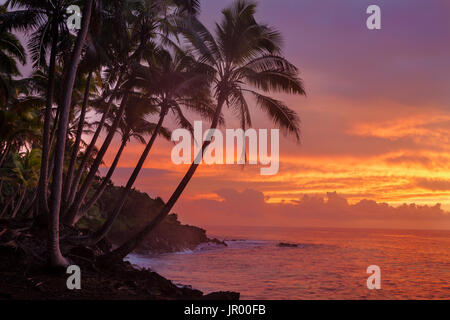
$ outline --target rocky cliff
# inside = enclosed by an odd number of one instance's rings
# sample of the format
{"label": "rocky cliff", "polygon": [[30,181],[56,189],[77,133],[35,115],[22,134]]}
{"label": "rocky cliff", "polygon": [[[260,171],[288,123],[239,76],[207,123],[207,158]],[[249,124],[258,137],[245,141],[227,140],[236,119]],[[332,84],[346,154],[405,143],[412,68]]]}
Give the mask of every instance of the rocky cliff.
{"label": "rocky cliff", "polygon": [[[206,243],[212,243],[220,245],[226,244],[216,239],[209,239],[206,235],[206,231],[198,227],[180,224],[177,214],[170,214],[148,237],[142,246],[139,247],[137,251],[141,253],[162,253],[182,251],[195,249],[198,245]],[[130,194],[128,200],[119,216],[116,220],[111,231],[108,235],[108,240],[114,244],[119,244],[141,228],[155,217],[159,210],[165,205],[161,198],[152,199],[148,195],[137,190],[133,190]],[[107,189],[95,207],[90,211],[86,217],[79,222],[79,226],[94,230],[100,226],[105,220],[108,212],[110,212],[123,189],[122,187],[117,187],[111,184]]]}

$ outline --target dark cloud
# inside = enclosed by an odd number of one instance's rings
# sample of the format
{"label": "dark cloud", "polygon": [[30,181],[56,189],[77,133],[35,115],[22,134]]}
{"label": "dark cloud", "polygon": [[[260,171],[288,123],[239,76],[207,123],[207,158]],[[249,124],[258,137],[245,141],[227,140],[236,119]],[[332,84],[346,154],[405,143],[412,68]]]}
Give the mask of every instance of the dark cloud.
{"label": "dark cloud", "polygon": [[450,215],[441,208],[440,203],[433,206],[412,204],[404,204],[396,208],[386,203],[378,203],[372,200],[365,199],[351,205],[345,198],[335,192],[328,193],[325,197],[306,195],[293,202],[287,203],[269,203],[262,193],[255,190],[247,190],[240,192],[229,189],[216,192],[223,200],[210,200],[204,199],[185,201],[179,207],[179,211],[184,220],[191,221],[202,224],[249,225],[311,226],[331,226],[350,227],[354,226],[372,228],[382,227],[386,228],[431,228],[435,229],[450,228]]}

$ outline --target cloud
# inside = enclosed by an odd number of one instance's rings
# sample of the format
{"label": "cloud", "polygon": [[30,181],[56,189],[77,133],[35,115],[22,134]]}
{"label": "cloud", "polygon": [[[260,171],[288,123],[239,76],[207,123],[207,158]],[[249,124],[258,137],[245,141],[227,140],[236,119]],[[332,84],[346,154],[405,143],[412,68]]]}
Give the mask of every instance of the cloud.
{"label": "cloud", "polygon": [[419,164],[425,167],[430,167],[433,163],[433,162],[430,158],[425,156],[407,155],[402,155],[400,156],[389,157],[384,160],[389,164],[396,164],[394,165],[401,164]]}
{"label": "cloud", "polygon": [[[431,204],[440,202],[445,210],[450,210],[450,192],[446,180],[450,171],[450,78],[445,70],[450,70],[449,48],[450,20],[448,16],[450,4],[444,0],[378,1],[383,11],[382,30],[375,32],[368,31],[365,24],[367,1],[356,0],[342,1],[331,0],[311,1],[284,0],[259,2],[258,18],[278,28],[285,38],[285,54],[299,69],[307,87],[308,98],[273,94],[298,112],[302,122],[302,145],[281,136],[280,151],[280,173],[271,179],[259,177],[258,168],[247,166],[244,170],[231,166],[200,166],[175,209],[193,223],[234,224],[308,225],[387,226],[439,228],[438,218],[428,219],[432,225],[417,222],[424,220],[415,216],[418,212],[441,212]],[[168,199],[187,170],[187,166],[174,166],[169,158],[173,144],[158,139],[143,167],[164,169],[164,171],[143,170],[134,186],[152,195]],[[233,0],[202,2],[201,19],[213,30],[222,8]],[[119,167],[135,167],[144,146],[133,142],[125,148]],[[272,128],[272,123],[250,102],[253,124],[258,128]],[[113,178],[116,184],[125,184],[131,172],[131,169],[118,169]],[[386,202],[396,206],[402,202],[428,204],[429,207],[393,207],[379,203]],[[228,109],[225,116],[228,129],[240,125]],[[176,122],[170,116],[164,125],[174,129]],[[106,166],[111,163],[115,152],[109,152],[105,158]],[[330,190],[338,191],[338,195],[323,196]],[[198,119],[193,114],[187,113],[189,120]],[[376,203],[361,199],[374,199]],[[373,218],[365,212],[373,212]],[[286,203],[276,204],[284,199]]]}
{"label": "cloud", "polygon": [[221,200],[201,199],[185,201],[178,207],[180,215],[184,221],[205,225],[262,225],[283,226],[350,227],[383,228],[441,229],[446,228],[450,229],[450,214],[444,211],[439,204],[433,206],[412,204],[405,204],[395,207],[385,203],[378,203],[372,200],[365,199],[353,204],[349,203],[347,199],[335,192],[331,192],[324,196],[317,196],[305,195],[294,202],[276,203],[267,202],[268,198],[258,191],[249,189],[241,192],[230,189],[216,191]]}
{"label": "cloud", "polygon": [[416,185],[425,189],[431,190],[434,191],[450,191],[450,180],[438,179],[431,179],[421,178],[416,180]]}

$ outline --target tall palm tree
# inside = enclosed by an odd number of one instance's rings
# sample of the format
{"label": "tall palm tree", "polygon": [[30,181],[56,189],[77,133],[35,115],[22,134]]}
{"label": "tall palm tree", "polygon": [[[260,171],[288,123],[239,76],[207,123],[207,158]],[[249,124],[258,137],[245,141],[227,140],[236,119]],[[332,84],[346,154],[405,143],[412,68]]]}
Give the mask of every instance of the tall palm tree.
{"label": "tall palm tree", "polygon": [[[123,35],[124,43],[118,43],[121,44],[119,52],[121,58],[125,57],[126,67],[126,76],[122,85],[122,99],[113,124],[114,130],[111,130],[105,139],[89,172],[84,182],[78,190],[78,185],[82,172],[78,171],[77,176],[70,191],[69,200],[70,207],[65,214],[65,222],[72,223],[77,215],[95,179],[97,171],[108,148],[112,140],[121,118],[128,103],[129,96],[135,83],[137,70],[141,68],[141,63],[145,55],[151,53],[156,46],[154,40],[157,39],[168,42],[169,35],[173,32],[168,20],[169,17],[178,16],[177,11],[184,15],[184,8],[195,9],[195,5],[198,1],[191,1],[183,0],[178,2],[183,5],[181,9],[169,14],[166,9],[173,8],[173,2],[162,0],[157,1],[139,0],[140,1],[124,2],[119,12],[113,11],[120,16],[125,15],[126,20],[124,23],[127,27],[128,32]],[[119,22],[124,19],[120,18]]]}
{"label": "tall palm tree", "polygon": [[[42,157],[38,195],[40,211],[44,214],[48,213],[48,201],[47,188],[49,176],[49,163],[52,110],[54,101],[55,81],[55,71],[57,63],[57,56],[60,52],[61,42],[68,42],[69,34],[66,23],[67,16],[66,11],[67,0],[44,0],[40,1],[32,0],[8,0],[5,5],[17,10],[0,15],[0,19],[3,27],[25,32],[26,34],[33,33],[28,43],[28,47],[31,53],[34,67],[46,69],[48,74],[48,83],[46,91],[46,106],[44,116],[44,122],[42,140]],[[46,59],[49,56],[48,66]]]}
{"label": "tall palm tree", "polygon": [[214,111],[211,107],[212,103],[209,90],[210,77],[209,74],[202,73],[202,64],[199,64],[193,57],[186,53],[179,50],[172,54],[168,51],[160,48],[154,51],[152,57],[147,57],[150,67],[141,67],[137,74],[137,87],[147,91],[160,113],[158,122],[148,143],[142,154],[121,195],[105,223],[94,235],[89,241],[94,243],[99,241],[109,232],[116,218],[120,213],[133,186],[149,154],[157,136],[160,132],[164,121],[169,111],[173,113],[181,127],[186,127],[192,130],[192,126],[183,114],[182,109],[187,109],[198,113],[204,117],[212,118]]}
{"label": "tall palm tree", "polygon": [[85,90],[83,99],[78,120],[77,132],[76,132],[74,144],[71,151],[70,161],[65,181],[63,188],[63,192],[64,200],[67,201],[68,194],[68,190],[72,182],[74,172],[78,154],[80,147],[81,143],[82,135],[84,131],[85,120],[88,109],[88,104],[92,81],[93,73],[92,71],[89,71],[87,76]]}
{"label": "tall palm tree", "polygon": [[[66,200],[66,207],[69,208],[74,203],[79,187],[82,178],[85,173],[87,167],[91,164],[90,171],[95,172],[98,168],[95,163],[97,161],[99,166],[102,162],[102,158],[108,147],[115,133],[110,131],[102,145],[101,152],[97,150],[97,156],[94,162],[89,162],[93,155],[94,151],[96,151],[96,143],[99,137],[112,110],[115,99],[119,97],[119,88],[125,84],[122,80],[122,76],[119,75],[112,91],[106,88],[102,98],[92,102],[93,106],[98,107],[95,109],[99,110],[102,115],[101,119],[98,123],[94,134],[81,159],[72,181],[68,183],[67,190],[68,197]],[[118,127],[120,116],[122,116],[127,102],[127,99],[122,98],[121,104],[114,114],[116,119],[112,126]],[[109,87],[109,82],[107,79],[105,84]]]}
{"label": "tall palm tree", "polygon": [[[222,11],[223,17],[221,23],[216,25],[215,37],[199,22],[193,18],[189,20],[179,20],[178,24],[184,35],[189,41],[201,60],[214,76],[213,86],[214,94],[217,104],[214,118],[210,128],[216,130],[224,105],[239,111],[243,120],[250,124],[249,104],[246,99],[246,95],[253,96],[258,107],[269,115],[276,125],[299,139],[299,119],[295,112],[280,101],[262,94],[257,91],[279,91],[301,95],[305,95],[305,91],[295,66],[288,62],[281,54],[281,37],[279,33],[268,26],[257,23],[254,16],[257,4],[249,1],[239,0],[234,2],[232,6]],[[199,164],[194,161],[174,192],[166,204],[152,221],[118,248],[108,254],[106,258],[121,259],[134,250],[145,238],[170,212],[194,174]],[[212,141],[205,141],[196,159],[201,159],[205,150]]]}
{"label": "tall palm tree", "polygon": [[74,47],[72,53],[64,83],[61,101],[59,108],[60,115],[58,124],[57,139],[55,149],[55,160],[52,185],[51,186],[51,200],[50,204],[48,248],[49,260],[50,267],[66,267],[69,263],[61,253],[59,243],[59,219],[61,207],[61,197],[62,193],[64,161],[68,124],[72,94],[79,62],[81,58],[82,51],[88,31],[89,24],[90,24],[93,0],[86,0],[83,10],[82,24]]}
{"label": "tall palm tree", "polygon": [[[126,145],[131,139],[135,139],[145,145],[146,143],[144,135],[152,134],[156,128],[156,124],[145,119],[148,115],[158,111],[152,104],[132,103],[127,109],[119,128],[121,135],[121,144],[107,173],[102,182],[93,195],[80,210],[72,224],[73,225],[96,203],[106,189],[115,170],[118,164],[123,151]],[[170,132],[165,128],[160,128],[159,133],[161,135],[170,141]]]}
{"label": "tall palm tree", "polygon": [[[107,66],[118,65],[118,61],[113,61],[111,46],[114,47],[118,43],[116,34],[112,38],[113,32],[104,32],[111,31],[112,23],[109,13],[111,10],[111,3],[104,3],[94,8],[92,14],[92,19],[86,44],[86,49],[83,59],[80,64],[80,71],[87,74],[87,78],[83,102],[81,107],[80,114],[75,142],[71,155],[63,190],[64,200],[65,207],[69,206],[71,201],[70,192],[74,184],[76,184],[75,190],[77,189],[79,181],[75,171],[79,153],[81,139],[89,102],[89,96],[92,90],[97,86],[102,83],[101,71]],[[86,153],[79,166],[80,178],[87,160],[93,150],[99,134],[103,127],[105,119],[109,116],[109,109],[103,111],[102,121],[100,121]],[[117,27],[119,21],[115,20],[113,25]],[[106,87],[106,93],[110,93],[108,84]]]}
{"label": "tall palm tree", "polygon": [[[73,204],[78,193],[81,180],[88,166],[88,161],[93,155],[97,141],[111,112],[114,101],[120,97],[119,90],[124,84],[124,76],[127,72],[127,65],[130,61],[130,52],[132,52],[134,45],[130,38],[130,33],[123,13],[126,2],[121,1],[102,3],[106,6],[101,10],[94,10],[93,26],[90,31],[88,46],[90,54],[87,60],[91,60],[89,64],[102,68],[106,75],[102,80],[102,99],[92,102],[102,106],[96,110],[102,115],[95,132],[81,159],[77,169],[73,174],[73,178],[70,177],[70,168],[66,183],[66,193],[65,204],[66,208],[70,208]],[[110,140],[108,135],[102,146],[107,147]],[[119,115],[121,108],[116,111],[116,118],[120,119],[121,115]]]}

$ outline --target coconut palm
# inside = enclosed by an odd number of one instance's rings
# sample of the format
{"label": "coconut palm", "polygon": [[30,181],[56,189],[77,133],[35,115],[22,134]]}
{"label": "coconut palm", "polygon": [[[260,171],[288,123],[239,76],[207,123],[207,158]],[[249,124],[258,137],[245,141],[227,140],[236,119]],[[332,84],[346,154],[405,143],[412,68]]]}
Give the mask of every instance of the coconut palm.
{"label": "coconut palm", "polygon": [[[246,96],[252,96],[255,100],[255,104],[272,119],[275,124],[288,133],[299,139],[299,119],[295,112],[280,101],[259,92],[278,91],[295,94],[304,95],[305,91],[295,66],[288,62],[281,54],[281,37],[278,32],[266,25],[260,24],[254,18],[256,4],[249,1],[239,0],[234,2],[232,6],[222,11],[223,17],[221,23],[216,25],[215,37],[195,18],[187,19],[180,19],[176,22],[184,35],[189,41],[199,58],[214,76],[213,86],[214,94],[217,104],[214,117],[211,124],[211,129],[216,129],[221,115],[223,106],[227,106],[238,111],[242,120],[250,124],[249,104]],[[193,162],[189,169],[166,204],[152,221],[118,248],[108,254],[107,258],[121,259],[134,250],[157,225],[162,222],[169,213],[179,198],[198,167],[198,162]],[[203,152],[212,141],[205,141],[202,147],[202,151],[197,155],[196,160],[203,158]]]}
{"label": "coconut palm", "polygon": [[[148,3],[148,1],[138,1],[130,3],[126,2],[114,3],[111,8],[111,12],[106,16],[104,27],[102,30],[104,34],[114,34],[117,29],[121,31],[111,39],[110,44],[112,48],[109,59],[112,62],[106,70],[106,85],[115,84],[115,89],[111,92],[108,87],[105,92],[108,99],[101,120],[80,164],[70,188],[64,220],[72,223],[77,215],[96,177],[97,172],[116,132],[127,106],[130,92],[133,86],[133,68],[140,63],[143,51],[153,37],[154,25],[144,30],[141,23],[134,22],[143,20],[147,13],[154,17],[156,11],[134,9],[142,7],[141,3]],[[97,154],[81,187],[79,187],[81,179],[85,172],[87,159],[91,155],[101,131],[108,117],[114,100],[121,99],[120,105],[115,113],[115,117],[110,130]],[[138,32],[134,29],[137,28],[142,31],[141,37],[137,36]],[[131,22],[135,23],[134,27]]]}
{"label": "coconut palm", "polygon": [[[115,170],[119,162],[120,158],[127,143],[134,139],[143,144],[146,144],[145,136],[153,133],[156,128],[156,124],[145,119],[148,115],[156,112],[157,108],[150,104],[136,103],[131,103],[130,107],[126,109],[124,117],[119,126],[119,128],[121,135],[121,144],[107,173],[102,182],[93,195],[81,209],[79,215],[78,213],[74,221],[68,224],[73,225],[96,203],[106,189]],[[167,129],[162,127],[159,131],[160,136],[161,135],[170,141],[170,133]]]}
{"label": "coconut palm", "polygon": [[[68,181],[67,192],[66,207],[69,208],[75,201],[81,180],[85,173],[86,169],[90,164],[91,171],[95,173],[102,161],[103,156],[110,144],[115,133],[115,131],[110,131],[103,143],[100,151],[96,149],[96,143],[99,137],[112,110],[115,99],[120,96],[119,88],[126,83],[122,82],[122,77],[120,74],[115,82],[112,92],[109,88],[109,83],[108,78],[105,82],[107,87],[103,87],[104,92],[101,98],[91,102],[94,108],[102,114],[101,120],[98,122],[97,127],[93,135],[89,144],[84,152],[73,178],[73,181]],[[115,114],[115,120],[111,126],[118,127],[120,118],[125,110],[127,99],[122,98],[120,108],[117,108]],[[90,161],[94,155],[94,151],[98,151],[94,161]]]}
{"label": "coconut palm", "polygon": [[208,73],[202,73],[203,69],[203,64],[199,64],[192,56],[178,49],[175,53],[160,48],[153,50],[152,57],[147,57],[148,61],[149,67],[141,67],[136,73],[136,86],[141,89],[147,91],[151,98],[148,102],[153,101],[154,105],[159,109],[159,119],[151,137],[125,187],[121,195],[105,223],[94,235],[89,241],[95,243],[102,239],[109,231],[116,218],[120,213],[133,186],[146,160],[158,134],[168,113],[172,112],[176,118],[180,127],[186,127],[192,130],[192,126],[183,114],[183,109],[187,109],[198,113],[204,117],[212,118],[214,111],[211,107],[212,103],[209,90],[210,76]]}
{"label": "coconut palm", "polygon": [[[69,166],[68,173],[65,184],[65,207],[68,208],[72,205],[80,185],[81,180],[84,175],[89,163],[88,162],[92,157],[99,137],[110,114],[114,100],[118,98],[118,93],[121,85],[123,85],[122,73],[126,73],[126,65],[129,60],[129,54],[133,46],[129,38],[130,38],[126,23],[122,14],[122,2],[108,2],[102,3],[104,7],[93,11],[93,17],[88,37],[86,54],[83,63],[88,73],[97,68],[102,69],[106,76],[102,78],[98,75],[96,79],[101,81],[102,98],[91,103],[102,116],[92,137],[75,171],[75,149],[72,154],[71,165]],[[106,139],[104,144],[110,139]],[[82,121],[78,124],[83,125]]]}
{"label": "coconut palm", "polygon": [[[117,35],[111,31],[113,26],[117,28],[118,20],[112,21],[111,17],[108,13],[111,9],[111,3],[105,3],[101,6],[96,6],[93,10],[92,15],[92,19],[86,43],[86,49],[83,59],[80,64],[80,72],[87,75],[83,102],[81,106],[77,132],[75,139],[74,147],[72,148],[71,155],[63,190],[65,208],[69,205],[70,195],[75,177],[76,185],[75,191],[78,186],[79,181],[75,171],[80,147],[81,137],[83,133],[85,122],[85,118],[88,111],[88,105],[90,101],[90,94],[93,89],[102,85],[101,70],[108,66],[119,64],[117,60],[113,61],[111,46],[117,47],[118,39]],[[100,132],[103,128],[104,122],[109,115],[109,109],[103,111],[102,121],[99,122],[94,137],[89,145],[88,150],[80,164],[80,177],[90,153],[93,151],[96,141]],[[109,87],[105,86],[105,93],[109,93]]]}
{"label": "coconut palm", "polygon": [[[8,0],[5,5],[17,10],[0,15],[0,20],[2,23],[2,27],[23,32],[27,35],[32,34],[28,43],[28,47],[30,51],[34,67],[45,69],[48,75],[47,77],[48,81],[46,88],[46,106],[44,116],[44,120],[42,140],[42,159],[38,194],[40,209],[43,214],[48,213],[47,189],[49,174],[49,163],[52,110],[54,101],[55,81],[55,74],[57,63],[57,56],[61,51],[61,47],[67,46],[69,35],[66,23],[66,0],[60,0],[55,1],[49,0],[38,1],[32,0]],[[47,55],[49,60],[47,65]]]}
{"label": "coconut palm", "polygon": [[[141,67],[141,63],[145,55],[149,54],[157,47],[154,40],[159,40],[169,44],[169,36],[173,31],[170,24],[168,18],[181,15],[185,16],[184,12],[195,9],[197,1],[178,1],[182,8],[172,13],[168,14],[168,8],[173,8],[173,2],[169,1],[137,1],[120,3],[122,5],[120,12],[114,11],[113,16],[117,14],[121,17],[118,21],[126,24],[128,32],[122,35],[124,41],[118,43],[119,47],[117,51],[119,55],[119,61],[123,61],[126,67],[122,69],[122,73],[125,73],[124,81],[121,85],[122,97],[120,106],[116,113],[115,121],[113,124],[114,130],[110,130],[100,149],[94,162],[84,182],[78,190],[78,186],[82,173],[79,169],[71,189],[68,202],[70,206],[65,215],[65,221],[69,222],[73,222],[79,211],[95,179],[97,171],[108,148],[112,140],[121,118],[129,101],[128,100],[136,79],[136,73]],[[125,16],[125,22],[123,22],[122,14]]]}

